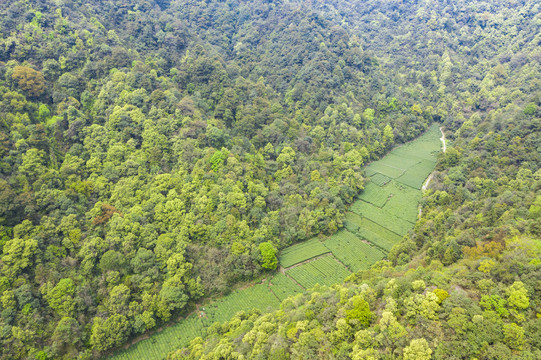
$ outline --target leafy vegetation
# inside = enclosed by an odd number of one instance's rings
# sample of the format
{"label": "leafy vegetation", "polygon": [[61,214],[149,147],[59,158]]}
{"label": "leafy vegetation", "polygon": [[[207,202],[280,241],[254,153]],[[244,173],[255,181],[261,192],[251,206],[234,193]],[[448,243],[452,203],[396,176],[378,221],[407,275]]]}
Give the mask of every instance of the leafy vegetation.
{"label": "leafy vegetation", "polygon": [[[539,238],[541,234],[539,3],[531,0],[401,2],[372,0],[319,2],[301,0],[155,1],[14,0],[0,2],[0,357],[8,359],[96,359],[142,335],[185,317],[208,297],[227,295],[236,284],[272,273],[280,250],[306,239],[334,234],[344,226],[345,211],[364,187],[363,166],[376,185],[391,186],[384,176],[418,189],[434,158],[428,143],[419,149],[417,165],[409,167],[408,142],[423,133],[437,135],[440,124],[451,144],[437,159],[436,171],[422,202],[422,215],[413,228],[413,210],[387,211],[362,200],[351,207],[364,217],[354,234],[383,237],[382,248],[397,242],[384,231],[394,231],[401,240],[370,270],[354,274],[346,284],[285,300],[280,313],[245,312],[226,325],[210,326],[208,340],[197,339],[170,358],[254,357],[355,358],[539,358]],[[278,301],[266,283],[253,288],[254,296],[277,307]],[[227,321],[237,308],[225,301],[223,316],[208,312],[209,320]],[[164,339],[152,348],[162,353],[182,343]],[[396,148],[386,164],[373,162]],[[154,351],[143,348],[138,358],[147,358]],[[329,255],[319,264],[337,262]]]}

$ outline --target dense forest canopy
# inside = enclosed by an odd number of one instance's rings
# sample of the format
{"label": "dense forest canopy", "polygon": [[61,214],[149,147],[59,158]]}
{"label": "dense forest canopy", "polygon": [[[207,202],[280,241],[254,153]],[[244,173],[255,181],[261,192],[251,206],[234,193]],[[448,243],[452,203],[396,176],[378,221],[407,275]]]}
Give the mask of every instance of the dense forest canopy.
{"label": "dense forest canopy", "polygon": [[[0,358],[58,359],[95,358],[182,315],[200,298],[227,293],[233,285],[276,269],[276,253],[285,246],[342,228],[345,210],[365,185],[361,167],[400,144],[415,138],[435,122],[442,124],[452,144],[439,159],[437,171],[423,202],[423,215],[412,232],[370,271],[351,276],[350,283],[285,302],[283,312],[258,318],[256,313],[241,316],[216,331],[210,344],[200,339],[172,356],[200,358],[220,344],[241,356],[286,356],[290,354],[328,354],[330,358],[421,358],[417,351],[436,357],[539,358],[541,349],[539,239],[541,235],[540,4],[534,0],[512,1],[285,1],[241,0],[217,1],[23,0],[0,2]],[[472,346],[479,334],[467,324],[471,318],[491,335]],[[269,324],[275,343],[257,337],[257,326]],[[311,331],[317,344],[296,342]],[[250,341],[238,343],[235,336],[251,331]],[[326,305],[332,304],[324,318],[313,318]],[[375,335],[378,342],[371,347],[365,344]]]}

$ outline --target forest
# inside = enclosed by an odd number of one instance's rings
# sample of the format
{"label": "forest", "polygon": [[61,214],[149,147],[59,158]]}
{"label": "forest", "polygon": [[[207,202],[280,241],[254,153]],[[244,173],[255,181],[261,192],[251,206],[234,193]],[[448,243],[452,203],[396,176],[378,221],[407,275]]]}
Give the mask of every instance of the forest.
{"label": "forest", "polygon": [[541,359],[541,69],[541,6],[536,0],[494,1],[304,0],[99,0],[16,0],[0,2],[0,359],[99,359],[192,313],[199,303],[227,295],[238,286],[275,275],[282,250],[305,240],[340,234],[348,225],[347,214],[371,183],[366,166],[425,133],[432,126],[441,127],[448,140],[446,152],[438,154],[432,179],[421,199],[422,216],[372,268],[352,272],[343,283],[312,288],[285,299],[274,312],[242,311],[211,326],[205,337],[198,337],[167,355],[169,359]]}

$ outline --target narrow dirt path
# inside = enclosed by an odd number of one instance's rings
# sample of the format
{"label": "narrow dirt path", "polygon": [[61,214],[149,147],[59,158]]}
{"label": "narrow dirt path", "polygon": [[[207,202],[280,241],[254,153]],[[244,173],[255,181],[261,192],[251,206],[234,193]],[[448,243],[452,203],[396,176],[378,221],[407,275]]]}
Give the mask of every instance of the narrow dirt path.
{"label": "narrow dirt path", "polygon": [[443,128],[442,127],[438,128],[440,129],[442,136],[440,139],[442,141],[443,145],[443,151],[445,154],[446,150],[446,142],[445,135],[443,131]]}
{"label": "narrow dirt path", "polygon": [[[440,139],[442,143],[442,150],[445,154],[446,150],[446,140],[445,135],[443,129],[443,127],[441,127],[439,128],[442,135],[442,136]],[[422,187],[422,191],[425,191],[430,183],[433,177],[433,173],[432,172],[426,180]],[[418,217],[420,218],[422,215],[422,210],[421,206],[419,206],[419,210]]]}
{"label": "narrow dirt path", "polygon": [[422,187],[423,192],[425,190],[426,190],[429,184],[433,177],[433,173],[432,172],[426,180]]}

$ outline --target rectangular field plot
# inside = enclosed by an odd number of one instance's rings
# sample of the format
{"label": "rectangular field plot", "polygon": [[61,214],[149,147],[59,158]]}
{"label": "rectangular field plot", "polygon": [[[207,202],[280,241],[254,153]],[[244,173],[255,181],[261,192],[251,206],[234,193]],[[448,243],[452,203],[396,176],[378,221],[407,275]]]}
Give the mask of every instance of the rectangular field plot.
{"label": "rectangular field plot", "polygon": [[394,165],[384,164],[383,159],[372,163],[366,168],[366,173],[369,176],[371,170],[372,175],[376,173],[382,174],[391,178],[396,178],[400,176],[404,173],[406,169]]}
{"label": "rectangular field plot", "polygon": [[357,229],[356,233],[361,237],[365,239],[375,245],[383,249],[388,252],[396,244],[401,240],[401,236],[400,236],[384,227],[383,227],[372,221],[363,217],[361,225]]}
{"label": "rectangular field plot", "polygon": [[[387,155],[383,158],[377,162],[387,166],[403,169],[405,170],[413,166],[418,163],[421,159],[417,157],[413,156],[404,156],[397,153],[393,150]],[[397,148],[397,150],[401,148]]]}
{"label": "rectangular field plot", "polygon": [[334,256],[347,266],[352,271],[366,270],[367,269],[376,262],[382,259],[385,255],[381,250],[364,242],[352,233],[346,230],[341,230],[326,240],[324,244],[331,250]]}
{"label": "rectangular field plot", "polygon": [[350,211],[351,212],[346,212],[344,224],[345,228],[349,231],[355,234],[356,233],[363,222],[364,221],[362,217]]}
{"label": "rectangular field plot", "polygon": [[162,331],[152,335],[150,338],[143,340],[120,352],[110,357],[110,359],[119,360],[148,359],[165,359],[169,352],[188,345],[193,338],[205,335],[205,327],[201,319],[195,313],[180,321],[174,325],[166,328]]}
{"label": "rectangular field plot", "polygon": [[351,210],[357,214],[369,219],[378,224],[392,231],[401,236],[406,234],[408,230],[409,230],[413,227],[412,223],[394,215],[369,203],[365,202],[361,200],[358,200],[352,205]]}
{"label": "rectangular field plot", "polygon": [[370,203],[381,208],[385,205],[389,197],[390,193],[388,189],[389,185],[381,186],[376,185],[371,182],[367,182],[364,189],[360,194],[358,198]]}
{"label": "rectangular field plot", "polygon": [[389,187],[391,193],[383,209],[389,213],[404,220],[411,222],[413,224],[416,222],[418,214],[418,205],[422,197],[422,193],[418,190],[406,185],[394,181],[385,187]]}
{"label": "rectangular field plot", "polygon": [[402,175],[398,178],[396,180],[404,184],[420,190],[423,184],[426,179],[435,168],[435,161],[424,160],[410,168]]}
{"label": "rectangular field plot", "polygon": [[282,301],[288,297],[300,293],[304,290],[292,280],[282,273],[278,273],[269,281],[271,281],[270,285],[270,289],[279,300]]}
{"label": "rectangular field plot", "polygon": [[286,268],[301,262],[329,252],[329,250],[316,238],[297,244],[293,245],[282,250],[279,259],[280,264],[285,268]]}
{"label": "rectangular field plot", "polygon": [[375,184],[379,186],[383,186],[385,185],[392,180],[392,179],[384,175],[379,173],[375,173],[370,179],[370,183],[371,183]]}
{"label": "rectangular field plot", "polygon": [[431,161],[435,161],[438,153],[441,148],[441,140],[440,142],[441,133],[437,125],[432,125],[425,133],[415,140],[393,150],[393,153],[405,157],[415,157]]}
{"label": "rectangular field plot", "polygon": [[306,289],[311,288],[317,284],[329,286],[336,283],[342,282],[350,273],[345,267],[336,260],[333,256],[329,255],[309,262],[290,269],[285,272]]}

